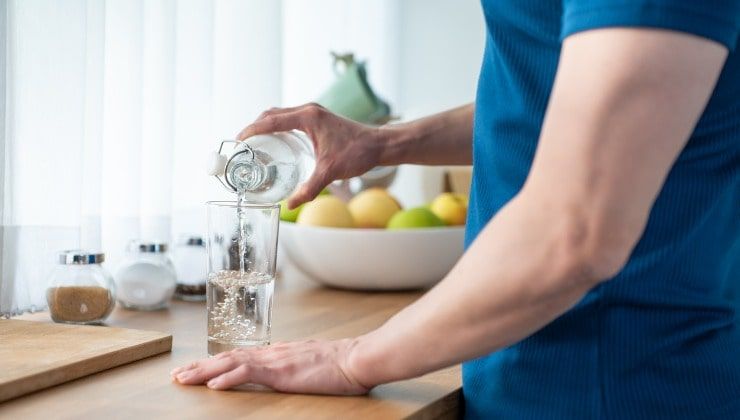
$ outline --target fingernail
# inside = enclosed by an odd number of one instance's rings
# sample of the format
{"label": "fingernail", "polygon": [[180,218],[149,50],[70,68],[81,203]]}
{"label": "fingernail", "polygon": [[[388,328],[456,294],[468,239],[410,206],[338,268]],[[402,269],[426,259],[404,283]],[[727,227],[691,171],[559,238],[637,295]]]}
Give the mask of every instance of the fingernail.
{"label": "fingernail", "polygon": [[215,380],[211,380],[207,382],[207,387],[210,388],[215,388],[217,383],[217,381]]}
{"label": "fingernail", "polygon": [[189,375],[188,372],[184,372],[179,374],[175,377],[179,380],[178,381],[186,380]]}

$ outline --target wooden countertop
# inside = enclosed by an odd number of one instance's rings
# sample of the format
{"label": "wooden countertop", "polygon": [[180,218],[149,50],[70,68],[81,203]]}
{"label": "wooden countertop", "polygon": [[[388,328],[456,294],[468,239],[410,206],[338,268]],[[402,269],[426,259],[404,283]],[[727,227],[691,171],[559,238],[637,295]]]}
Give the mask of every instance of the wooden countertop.
{"label": "wooden countertop", "polygon": [[[366,397],[343,397],[282,394],[266,391],[213,391],[201,386],[184,386],[170,382],[169,371],[176,367],[206,356],[206,320],[205,303],[188,303],[175,301],[168,311],[140,312],[124,310],[119,305],[108,320],[108,325],[167,332],[173,335],[173,348],[171,352],[112,369],[0,404],[0,418],[32,419],[103,418],[175,418],[179,419],[214,418],[374,418],[457,418],[461,399],[459,366],[433,373],[417,379],[379,386]],[[364,333],[376,327],[419,296],[419,292],[387,293],[360,293],[321,288],[290,269],[277,280],[273,318],[273,342],[305,338],[340,338]],[[19,317],[25,319],[49,321],[48,312]]]}

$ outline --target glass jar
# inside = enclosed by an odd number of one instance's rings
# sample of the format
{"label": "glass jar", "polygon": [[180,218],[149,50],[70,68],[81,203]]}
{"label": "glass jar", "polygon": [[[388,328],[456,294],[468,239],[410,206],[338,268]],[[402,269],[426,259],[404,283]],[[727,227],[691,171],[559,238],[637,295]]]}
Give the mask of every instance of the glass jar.
{"label": "glass jar", "polygon": [[49,286],[46,292],[46,298],[52,320],[60,323],[83,324],[94,324],[101,323],[111,312],[115,305],[115,286],[111,276],[100,264],[106,259],[103,253],[80,250],[69,250],[59,252],[59,263],[52,272],[49,279]]}
{"label": "glass jar", "polygon": [[135,241],[129,244],[127,255],[117,269],[114,277],[117,288],[118,301],[126,308],[140,310],[155,310],[167,307],[175,289],[176,283],[176,276],[174,267],[167,253],[168,248],[167,243]]}
{"label": "glass jar", "polygon": [[175,297],[185,301],[206,301],[207,260],[207,253],[204,240],[199,236],[184,236],[178,243],[173,252],[173,258],[176,274],[177,272],[177,285],[175,291]]}

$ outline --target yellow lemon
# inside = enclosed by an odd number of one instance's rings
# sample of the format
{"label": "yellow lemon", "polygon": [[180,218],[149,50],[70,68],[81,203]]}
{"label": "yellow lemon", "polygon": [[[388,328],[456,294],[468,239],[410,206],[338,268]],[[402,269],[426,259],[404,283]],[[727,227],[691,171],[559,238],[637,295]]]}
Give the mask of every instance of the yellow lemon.
{"label": "yellow lemon", "polygon": [[361,192],[350,200],[348,207],[356,226],[362,228],[385,228],[392,216],[396,213],[401,210],[401,206],[385,189],[377,188],[372,188]]}
{"label": "yellow lemon", "polygon": [[353,219],[348,209],[346,204],[336,197],[331,195],[321,195],[314,200],[305,204],[297,217],[296,223],[302,225],[332,227],[349,228],[354,227]]}

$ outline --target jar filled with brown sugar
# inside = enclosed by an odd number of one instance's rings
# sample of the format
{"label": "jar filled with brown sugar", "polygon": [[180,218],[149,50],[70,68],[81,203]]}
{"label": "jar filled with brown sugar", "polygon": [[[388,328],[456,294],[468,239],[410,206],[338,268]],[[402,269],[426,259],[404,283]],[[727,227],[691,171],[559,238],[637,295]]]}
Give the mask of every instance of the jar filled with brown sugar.
{"label": "jar filled with brown sugar", "polygon": [[115,286],[111,275],[102,266],[106,256],[102,253],[79,250],[61,251],[59,255],[59,263],[52,272],[46,296],[51,317],[54,322],[77,324],[95,324],[103,322],[115,307]]}

